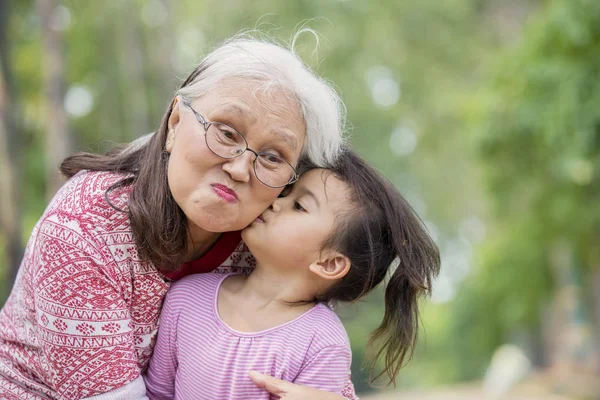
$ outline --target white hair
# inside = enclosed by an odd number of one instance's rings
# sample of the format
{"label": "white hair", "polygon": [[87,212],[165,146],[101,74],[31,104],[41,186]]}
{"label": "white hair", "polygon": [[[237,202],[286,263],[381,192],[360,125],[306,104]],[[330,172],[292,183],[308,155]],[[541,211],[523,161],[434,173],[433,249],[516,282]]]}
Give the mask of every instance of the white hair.
{"label": "white hair", "polygon": [[299,104],[306,128],[306,137],[302,152],[302,156],[307,158],[312,164],[321,167],[332,165],[341,151],[345,138],[344,132],[346,108],[333,87],[313,73],[294,52],[293,45],[297,37],[302,31],[297,33],[292,41],[292,49],[288,50],[282,46],[271,41],[254,38],[245,34],[235,36],[218,47],[205,57],[200,64],[201,71],[194,80],[176,93],[188,101],[196,99],[206,93],[225,78],[248,78],[262,81],[269,88],[279,88],[292,94]]}

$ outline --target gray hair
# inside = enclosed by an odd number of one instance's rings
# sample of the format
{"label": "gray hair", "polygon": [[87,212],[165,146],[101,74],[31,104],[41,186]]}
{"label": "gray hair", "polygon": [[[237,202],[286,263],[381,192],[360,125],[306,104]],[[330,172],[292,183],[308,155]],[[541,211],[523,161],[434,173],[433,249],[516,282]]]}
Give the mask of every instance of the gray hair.
{"label": "gray hair", "polygon": [[346,109],[339,96],[331,85],[317,76],[303,62],[293,50],[294,41],[302,31],[297,33],[292,42],[291,51],[274,42],[255,38],[246,34],[238,35],[230,39],[207,55],[201,62],[202,70],[192,81],[176,93],[188,101],[199,98],[224,79],[229,78],[248,78],[262,81],[267,88],[276,87],[292,94],[298,102],[306,127],[306,138],[301,155],[317,167],[326,167],[332,165],[341,151],[345,140],[344,130]]}

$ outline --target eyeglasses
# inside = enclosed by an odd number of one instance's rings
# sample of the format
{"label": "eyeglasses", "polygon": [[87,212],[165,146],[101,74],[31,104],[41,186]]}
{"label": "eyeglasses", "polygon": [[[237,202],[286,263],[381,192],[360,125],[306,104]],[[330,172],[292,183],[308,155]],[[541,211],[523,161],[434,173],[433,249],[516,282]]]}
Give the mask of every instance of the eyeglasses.
{"label": "eyeglasses", "polygon": [[205,139],[207,147],[216,155],[225,159],[231,159],[239,157],[247,151],[254,153],[253,169],[256,177],[260,182],[269,187],[276,188],[284,187],[295,182],[299,177],[297,172],[294,167],[278,155],[266,152],[259,153],[249,148],[245,137],[235,129],[225,123],[207,121],[204,117],[191,107],[191,104],[187,102],[182,102],[195,114],[197,121],[203,125],[205,132]]}

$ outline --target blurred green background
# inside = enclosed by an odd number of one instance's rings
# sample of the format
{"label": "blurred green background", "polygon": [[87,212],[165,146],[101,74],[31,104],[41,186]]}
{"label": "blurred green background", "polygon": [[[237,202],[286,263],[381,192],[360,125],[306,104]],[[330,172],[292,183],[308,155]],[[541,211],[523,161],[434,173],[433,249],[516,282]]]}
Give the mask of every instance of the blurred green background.
{"label": "blurred green background", "polygon": [[[0,291],[0,305],[8,295],[25,241],[61,181],[55,172],[62,158],[75,150],[102,151],[155,129],[177,86],[207,51],[232,34],[254,27],[285,42],[304,24],[319,32],[320,45],[309,33],[300,37],[296,50],[318,73],[335,83],[347,106],[351,144],[392,180],[424,219],[442,252],[442,271],[431,299],[422,302],[423,329],[413,362],[400,373],[397,389],[387,388],[386,398],[493,398],[600,398],[600,276],[600,1],[596,0],[278,0],[119,0],[112,1],[0,0],[0,270],[4,283]],[[352,374],[359,393],[372,392],[361,364],[368,335],[380,322],[383,298],[378,291],[363,302],[342,309],[355,357]]]}

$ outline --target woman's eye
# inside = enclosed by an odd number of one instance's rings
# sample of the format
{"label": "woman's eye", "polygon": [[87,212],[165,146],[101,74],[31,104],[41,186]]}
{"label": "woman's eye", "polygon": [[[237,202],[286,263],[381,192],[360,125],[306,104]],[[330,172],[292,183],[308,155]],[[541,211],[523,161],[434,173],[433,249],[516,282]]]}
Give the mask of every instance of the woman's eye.
{"label": "woman's eye", "polygon": [[260,158],[261,156],[261,160],[265,161],[269,164],[279,164],[283,162],[281,158],[277,155],[269,153],[261,153]]}
{"label": "woman's eye", "polygon": [[299,211],[306,211],[299,202],[295,201],[294,202],[294,206],[293,204],[294,210]]}
{"label": "woman's eye", "polygon": [[210,127],[212,133],[216,139],[224,143],[241,143],[243,140],[239,134],[231,127],[225,124],[220,123],[216,122],[218,123],[213,123]]}
{"label": "woman's eye", "polygon": [[233,132],[226,130],[221,130],[221,134],[222,134],[224,138],[231,140],[233,140],[235,138],[235,134]]}

